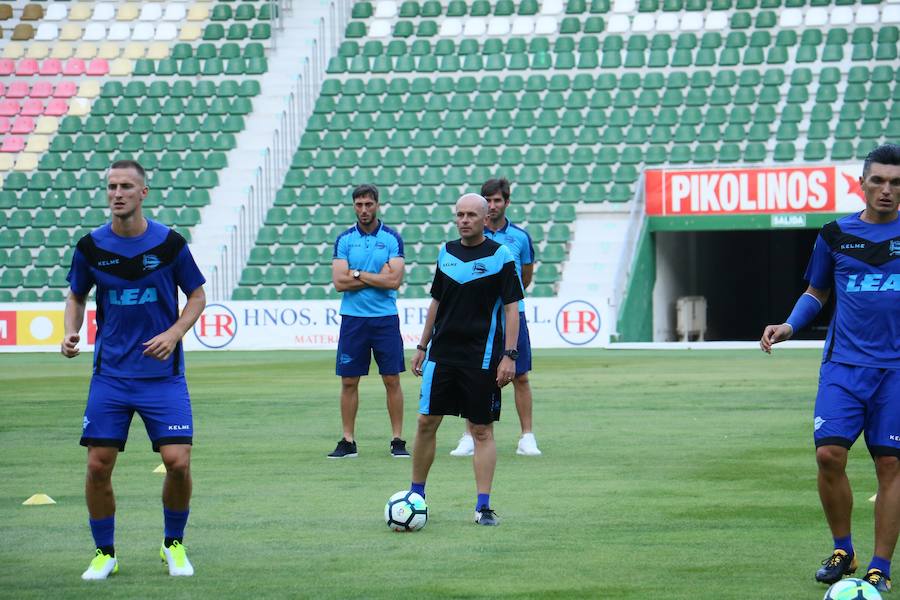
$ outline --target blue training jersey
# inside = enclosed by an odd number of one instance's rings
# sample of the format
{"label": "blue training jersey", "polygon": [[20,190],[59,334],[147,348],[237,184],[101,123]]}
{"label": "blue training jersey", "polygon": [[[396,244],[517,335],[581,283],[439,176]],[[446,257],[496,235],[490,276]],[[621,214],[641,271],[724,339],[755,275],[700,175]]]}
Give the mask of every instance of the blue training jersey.
{"label": "blue training jersey", "polygon": [[84,297],[96,286],[96,315],[97,329],[94,353],[94,373],[126,378],[155,378],[181,374],[185,371],[181,341],[169,358],[163,361],[143,356],[143,343],[170,328],[179,318],[178,287],[187,295],[205,283],[183,237],[164,225],[148,219],[148,228],[140,236],[125,238],[114,233],[109,223],[84,236],[77,244],[67,279],[73,292]]}
{"label": "blue training jersey", "polygon": [[[379,221],[379,227],[370,234],[363,232],[357,224],[339,235],[335,242],[333,258],[347,260],[350,271],[357,270],[378,274],[390,259],[404,256],[403,241],[398,232]],[[373,317],[398,315],[396,303],[397,291],[373,287],[366,287],[359,290],[344,291],[339,314],[349,316]]]}
{"label": "blue training jersey", "polygon": [[[522,279],[522,265],[529,265],[534,263],[535,255],[531,237],[526,230],[511,223],[507,217],[504,227],[494,231],[487,227],[483,230],[485,236],[507,247],[514,259],[516,271],[521,285]],[[519,312],[525,312],[524,299],[519,302]],[[523,290],[524,297],[524,285]]]}
{"label": "blue training jersey", "polygon": [[824,290],[834,288],[836,306],[826,339],[823,360],[868,367],[885,368],[900,368],[900,219],[884,224],[872,224],[862,221],[859,214],[852,214],[824,226],[817,237],[805,278],[813,288]]}

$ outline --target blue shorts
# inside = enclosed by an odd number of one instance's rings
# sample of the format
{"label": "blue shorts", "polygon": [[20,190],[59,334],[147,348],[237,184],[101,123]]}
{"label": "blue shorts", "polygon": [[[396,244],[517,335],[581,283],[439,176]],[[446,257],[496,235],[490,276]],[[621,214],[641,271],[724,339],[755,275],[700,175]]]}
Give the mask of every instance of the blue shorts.
{"label": "blue shorts", "polygon": [[518,335],[517,348],[519,355],[516,361],[516,368],[515,375],[520,376],[532,370],[532,359],[530,339],[526,318],[524,312],[519,312],[519,330]]}
{"label": "blue shorts", "polygon": [[863,367],[825,361],[821,366],[818,392],[815,407],[814,436],[816,447],[827,445],[837,445],[849,449],[861,433],[864,431],[866,444],[872,456],[900,456],[900,370],[894,369]]}
{"label": "blue shorts", "polygon": [[354,377],[368,375],[373,353],[381,375],[395,375],[405,371],[405,361],[403,351],[403,342],[400,331],[398,314],[388,316],[372,317],[342,316],[336,359],[336,375],[343,377]]}
{"label": "blue shorts", "polygon": [[191,444],[193,431],[191,404],[184,375],[155,378],[123,378],[100,375],[94,375],[91,381],[88,400],[84,415],[82,436],[80,442],[82,446],[117,447],[120,451],[124,451],[133,414],[137,411],[143,421],[154,450],[158,452],[160,446],[174,444]]}

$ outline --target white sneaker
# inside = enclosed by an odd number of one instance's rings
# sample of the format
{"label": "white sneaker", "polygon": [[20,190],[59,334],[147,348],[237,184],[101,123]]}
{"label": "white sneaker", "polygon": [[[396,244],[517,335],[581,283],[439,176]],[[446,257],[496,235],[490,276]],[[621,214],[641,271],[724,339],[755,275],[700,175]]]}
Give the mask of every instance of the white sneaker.
{"label": "white sneaker", "polygon": [[542,453],[537,446],[535,437],[533,433],[527,433],[522,435],[519,441],[516,453],[519,455],[530,456],[540,456]]}
{"label": "white sneaker", "polygon": [[171,547],[162,546],[160,552],[161,559],[167,564],[170,576],[191,576],[195,573],[193,567],[187,557],[184,546],[176,540]]}
{"label": "white sneaker", "polygon": [[84,580],[104,580],[110,575],[118,572],[118,566],[117,559],[113,556],[106,555],[98,548],[95,556],[92,560],[88,568],[80,577]]}
{"label": "white sneaker", "polygon": [[456,448],[450,452],[450,455],[455,456],[470,456],[474,455],[474,441],[471,435],[466,432],[460,439]]}

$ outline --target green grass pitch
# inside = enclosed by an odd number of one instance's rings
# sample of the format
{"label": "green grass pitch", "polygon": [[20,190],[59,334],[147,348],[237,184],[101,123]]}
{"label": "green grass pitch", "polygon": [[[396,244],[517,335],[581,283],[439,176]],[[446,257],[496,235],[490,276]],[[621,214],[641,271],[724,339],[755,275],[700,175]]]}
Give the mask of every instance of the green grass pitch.
{"label": "green grass pitch", "polygon": [[[341,461],[326,460],[341,432],[332,352],[189,353],[188,378],[193,400],[196,433],[193,457],[194,497],[185,542],[198,573],[192,579],[168,578],[157,556],[162,534],[159,463],[137,417],[116,471],[118,575],[106,582],[82,582],[79,577],[93,551],[83,499],[84,450],[77,444],[89,377],[90,355],[68,360],[54,355],[0,355],[0,453],[2,468],[0,491],[0,597],[9,598],[324,598],[529,598],[690,599],[821,598],[825,589],[811,577],[831,542],[817,498],[811,430],[819,351],[778,350],[773,357],[750,351],[537,351],[532,382],[535,398],[535,429],[543,457],[515,456],[518,426],[511,388],[504,393],[503,420],[495,427],[499,458],[491,502],[503,520],[499,528],[477,528],[472,522],[475,494],[471,460],[448,456],[463,428],[456,418],[447,418],[438,435],[438,454],[428,483],[429,523],[421,533],[396,534],[382,522],[386,498],[410,483],[410,462],[388,457],[389,426],[378,376],[363,379],[357,431],[360,457]],[[854,533],[863,568],[872,551],[872,496],[876,484],[869,456],[860,442],[851,454],[850,474],[855,494]],[[413,442],[419,382],[408,372],[402,376],[406,401],[404,434]],[[29,507],[20,504],[35,492],[49,493],[57,505]]]}

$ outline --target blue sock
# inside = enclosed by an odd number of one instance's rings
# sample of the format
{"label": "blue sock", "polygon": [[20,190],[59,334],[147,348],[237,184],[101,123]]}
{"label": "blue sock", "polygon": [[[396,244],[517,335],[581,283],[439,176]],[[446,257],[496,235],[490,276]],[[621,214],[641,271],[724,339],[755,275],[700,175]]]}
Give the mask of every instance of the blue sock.
{"label": "blue sock", "polygon": [[89,523],[96,548],[108,548],[114,546],[115,520],[115,515],[104,519],[95,520],[89,518]]}
{"label": "blue sock", "polygon": [[[173,540],[178,540],[180,544],[183,540],[184,532],[189,514],[189,509],[184,511],[175,511],[163,507],[164,519],[164,534],[166,541]],[[171,545],[171,541],[167,545]]]}
{"label": "blue sock", "polygon": [[890,578],[890,570],[891,560],[877,556],[873,556],[873,557],[869,565],[868,569],[878,569],[882,572],[885,577]]}
{"label": "blue sock", "polygon": [[490,505],[489,498],[490,500],[490,494],[483,494],[479,493],[477,497],[476,510],[478,510],[483,507],[489,507]]}
{"label": "blue sock", "polygon": [[848,555],[852,557],[854,555],[854,551],[852,541],[852,537],[853,536],[849,535],[844,537],[834,537],[834,550],[841,550],[845,551]]}
{"label": "blue sock", "polygon": [[425,497],[425,487],[426,483],[424,482],[419,483],[415,482],[411,483],[410,491],[417,493],[422,496],[423,500]]}

